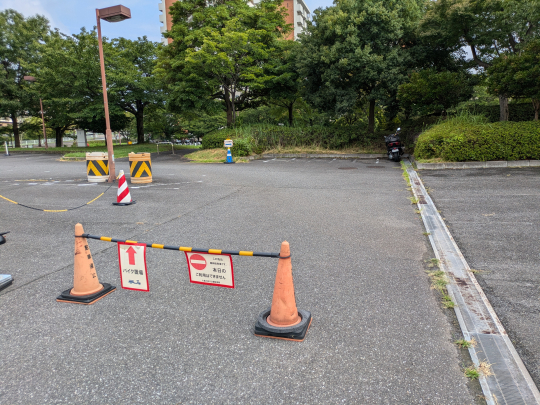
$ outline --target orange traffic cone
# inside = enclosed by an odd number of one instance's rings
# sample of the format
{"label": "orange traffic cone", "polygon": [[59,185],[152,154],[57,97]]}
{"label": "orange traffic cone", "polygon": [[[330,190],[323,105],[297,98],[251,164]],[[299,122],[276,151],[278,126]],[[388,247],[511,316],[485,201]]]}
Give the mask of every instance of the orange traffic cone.
{"label": "orange traffic cone", "polygon": [[134,204],[136,202],[132,200],[125,176],[123,170],[120,170],[118,178],[117,202],[112,204],[115,205],[122,206]]}
{"label": "orange traffic cone", "polygon": [[284,241],[281,246],[279,259],[271,308],[261,313],[255,327],[255,335],[257,336],[299,341],[303,341],[311,323],[312,319],[310,311],[298,310],[296,305],[292,273],[292,268],[289,243]]}
{"label": "orange traffic cone", "polygon": [[117,288],[106,283],[100,284],[96,272],[90,250],[86,238],[82,236],[84,233],[83,226],[79,223],[75,225],[75,241],[74,264],[74,288],[64,291],[61,295],[57,297],[57,301],[62,302],[67,302],[83,304],[92,304],[106,295],[114,291]]}

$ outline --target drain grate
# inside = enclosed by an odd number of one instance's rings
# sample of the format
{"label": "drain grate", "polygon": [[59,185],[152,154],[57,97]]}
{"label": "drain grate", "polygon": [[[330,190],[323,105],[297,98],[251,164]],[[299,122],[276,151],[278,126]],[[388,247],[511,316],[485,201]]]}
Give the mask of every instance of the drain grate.
{"label": "drain grate", "polygon": [[372,166],[365,166],[368,168],[385,168],[385,166],[379,165],[374,166],[376,165],[370,165]]}
{"label": "drain grate", "polygon": [[344,170],[355,170],[358,168],[356,167],[340,167],[337,169]]}

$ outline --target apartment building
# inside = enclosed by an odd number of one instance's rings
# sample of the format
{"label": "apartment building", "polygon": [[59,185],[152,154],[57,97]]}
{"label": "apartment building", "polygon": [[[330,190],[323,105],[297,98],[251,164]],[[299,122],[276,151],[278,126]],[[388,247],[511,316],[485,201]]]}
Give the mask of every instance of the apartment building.
{"label": "apartment building", "polygon": [[[303,32],[307,24],[307,22],[310,18],[310,11],[304,0],[284,0],[283,5],[287,10],[288,16],[285,21],[289,24],[292,24],[294,29],[289,36],[288,39],[292,39],[296,40],[301,32]],[[162,25],[160,28],[161,34],[171,29],[172,19],[169,13],[169,8],[176,0],[161,0],[158,6],[162,13],[159,18]],[[166,45],[171,42],[172,39],[162,38],[162,42]],[[254,5],[260,2],[260,0],[250,0],[250,3]]]}

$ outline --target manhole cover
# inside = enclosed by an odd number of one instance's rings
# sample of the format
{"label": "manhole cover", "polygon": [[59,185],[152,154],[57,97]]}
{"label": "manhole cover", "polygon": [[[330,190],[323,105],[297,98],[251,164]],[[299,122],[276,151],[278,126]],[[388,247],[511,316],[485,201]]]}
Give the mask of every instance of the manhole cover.
{"label": "manhole cover", "polygon": [[356,167],[340,167],[337,169],[344,170],[354,170],[358,168]]}
{"label": "manhole cover", "polygon": [[372,168],[385,168],[385,166],[379,165],[370,165],[372,166],[367,166],[365,167]]}

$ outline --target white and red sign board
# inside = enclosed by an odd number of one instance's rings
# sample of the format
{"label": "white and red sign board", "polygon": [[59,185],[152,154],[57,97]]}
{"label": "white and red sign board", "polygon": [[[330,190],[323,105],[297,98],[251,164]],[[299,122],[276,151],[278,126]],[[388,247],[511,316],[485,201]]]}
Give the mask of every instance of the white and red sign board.
{"label": "white and red sign board", "polygon": [[118,250],[120,271],[121,283],[123,289],[143,291],[149,291],[149,287],[146,262],[146,244],[128,244],[118,242]]}
{"label": "white and red sign board", "polygon": [[221,287],[234,288],[234,279],[232,258],[231,255],[225,254],[214,254],[191,252],[185,252],[189,270],[190,282],[199,284],[212,285]]}

